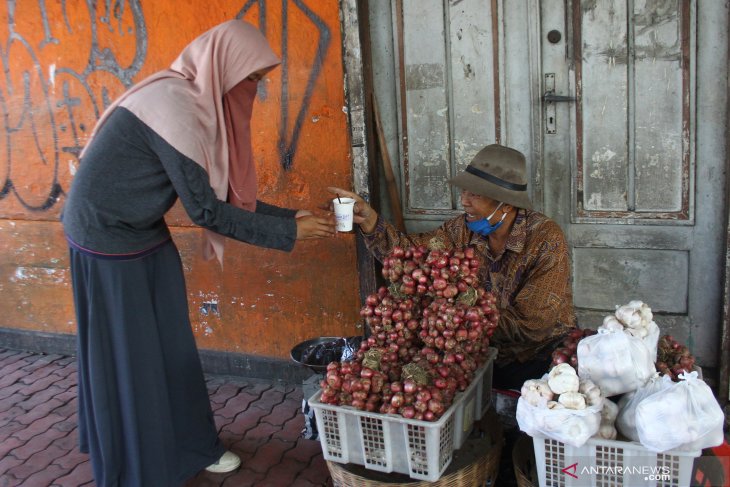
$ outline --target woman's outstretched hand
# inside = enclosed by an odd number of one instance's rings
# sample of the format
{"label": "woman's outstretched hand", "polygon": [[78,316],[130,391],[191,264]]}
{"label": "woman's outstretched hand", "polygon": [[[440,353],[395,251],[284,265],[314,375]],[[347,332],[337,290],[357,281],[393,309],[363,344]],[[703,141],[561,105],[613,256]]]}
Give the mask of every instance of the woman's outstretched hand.
{"label": "woman's outstretched hand", "polygon": [[320,217],[313,215],[309,210],[299,210],[295,216],[297,228],[297,240],[314,239],[330,237],[336,235],[336,224],[334,216],[330,215],[326,217]]}
{"label": "woman's outstretched hand", "polygon": [[327,189],[334,195],[351,198],[355,200],[353,219],[353,222],[359,225],[364,233],[371,233],[375,228],[377,224],[378,214],[362,197],[355,193],[338,187],[328,187]]}

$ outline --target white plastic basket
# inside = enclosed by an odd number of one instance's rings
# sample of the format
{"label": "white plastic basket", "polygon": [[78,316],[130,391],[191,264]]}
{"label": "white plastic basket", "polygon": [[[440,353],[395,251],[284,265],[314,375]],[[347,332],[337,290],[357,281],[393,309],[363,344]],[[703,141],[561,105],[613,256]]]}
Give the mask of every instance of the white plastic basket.
{"label": "white plastic basket", "polygon": [[498,352],[496,348],[490,347],[488,351],[487,362],[479,369],[482,370],[481,381],[478,377],[474,380],[479,382],[477,385],[477,403],[480,407],[479,414],[477,419],[483,417],[492,405],[493,400],[492,395],[493,370],[494,362],[497,356]]}
{"label": "white plastic basket", "polygon": [[366,468],[379,471],[404,473],[415,479],[433,481],[438,480],[453,458],[453,452],[464,444],[472,429],[474,421],[480,418],[486,410],[483,406],[484,401],[490,404],[492,366],[497,353],[496,349],[490,348],[488,361],[476,371],[474,379],[467,389],[455,397],[454,402],[438,421],[430,422],[406,419],[401,416],[361,411],[349,406],[334,406],[320,402],[320,390],[307,401],[315,412],[320,440],[325,460],[341,463],[352,463],[362,465]]}
{"label": "white plastic basket", "polygon": [[701,451],[687,452],[672,451],[661,453],[652,452],[636,442],[598,439],[594,437],[578,448],[547,438],[533,437],[534,450],[540,487],[611,487],[618,486],[645,487],[684,487],[690,485],[694,458],[701,455]]}

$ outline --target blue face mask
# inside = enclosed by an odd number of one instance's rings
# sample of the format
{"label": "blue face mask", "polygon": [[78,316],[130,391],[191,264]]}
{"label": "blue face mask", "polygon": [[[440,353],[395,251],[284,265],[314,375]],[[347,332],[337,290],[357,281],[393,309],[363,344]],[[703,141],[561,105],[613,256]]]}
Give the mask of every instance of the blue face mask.
{"label": "blue face mask", "polygon": [[503,204],[504,203],[500,203],[494,211],[488,217],[478,220],[471,222],[466,222],[467,227],[472,231],[480,235],[485,236],[489,235],[495,231],[502,225],[505,218],[507,214],[503,212],[502,218],[494,225],[490,224],[490,220]]}

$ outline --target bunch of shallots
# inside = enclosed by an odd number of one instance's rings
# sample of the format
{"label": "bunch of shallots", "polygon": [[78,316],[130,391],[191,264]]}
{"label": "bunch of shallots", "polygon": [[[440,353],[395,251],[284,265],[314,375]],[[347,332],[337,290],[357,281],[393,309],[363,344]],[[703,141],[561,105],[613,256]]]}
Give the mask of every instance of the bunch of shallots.
{"label": "bunch of shallots", "polygon": [[400,247],[394,247],[389,255],[384,259],[382,271],[383,277],[390,281],[395,294],[454,298],[460,293],[466,293],[478,287],[478,270],[481,262],[476,257],[475,248],[467,247],[462,250],[445,250],[437,249],[429,251],[424,245],[412,248],[404,249]]}
{"label": "bunch of shallots", "polygon": [[552,354],[552,360],[551,367],[555,366],[562,363],[568,363],[577,370],[578,365],[577,352],[577,347],[580,340],[586,337],[596,334],[596,330],[590,329],[582,329],[574,328],[563,341],[560,347],[556,348]]}
{"label": "bunch of shallots", "polygon": [[670,335],[665,335],[660,338],[658,343],[656,368],[660,374],[669,376],[674,382],[678,382],[680,374],[691,372],[695,366],[695,359],[687,347],[679,343]]}
{"label": "bunch of shallots", "polygon": [[321,384],[321,401],[330,404],[351,406],[361,410],[401,415],[410,419],[435,421],[450,407],[457,392],[465,390],[473,379],[475,371],[486,361],[490,338],[499,318],[495,297],[478,286],[479,262],[472,247],[458,250],[430,249],[420,246],[404,249],[396,246],[383,262],[383,275],[391,282],[389,287],[383,287],[368,297],[360,313],[370,331],[370,336],[362,342],[354,362],[332,363],[328,366],[327,377]]}

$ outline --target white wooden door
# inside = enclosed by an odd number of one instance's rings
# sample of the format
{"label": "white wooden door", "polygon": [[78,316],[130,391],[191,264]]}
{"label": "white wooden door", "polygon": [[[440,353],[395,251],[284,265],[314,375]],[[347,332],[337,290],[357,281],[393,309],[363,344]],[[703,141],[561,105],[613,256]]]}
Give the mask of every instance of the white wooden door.
{"label": "white wooden door", "polygon": [[690,346],[704,367],[717,366],[721,311],[724,172],[726,135],[716,128],[725,126],[725,110],[713,103],[725,104],[726,86],[716,81],[727,78],[727,4],[689,0],[544,0],[539,3],[541,71],[534,83],[542,88],[541,117],[537,124],[542,142],[538,162],[541,166],[545,212],[557,220],[568,234],[572,252],[574,300],[582,325],[599,326],[603,315],[632,299],[641,299],[650,305],[663,332],[672,334]]}
{"label": "white wooden door", "polygon": [[393,159],[399,162],[400,187],[408,230],[420,231],[458,213],[458,194],[445,182],[487,143],[499,142],[525,152],[532,177],[530,191],[535,207],[559,222],[571,245],[575,304],[581,326],[596,327],[616,306],[637,298],[646,301],[656,313],[659,326],[688,345],[706,368],[718,365],[721,310],[727,112],[728,2],[686,0],[370,0],[375,82]]}

